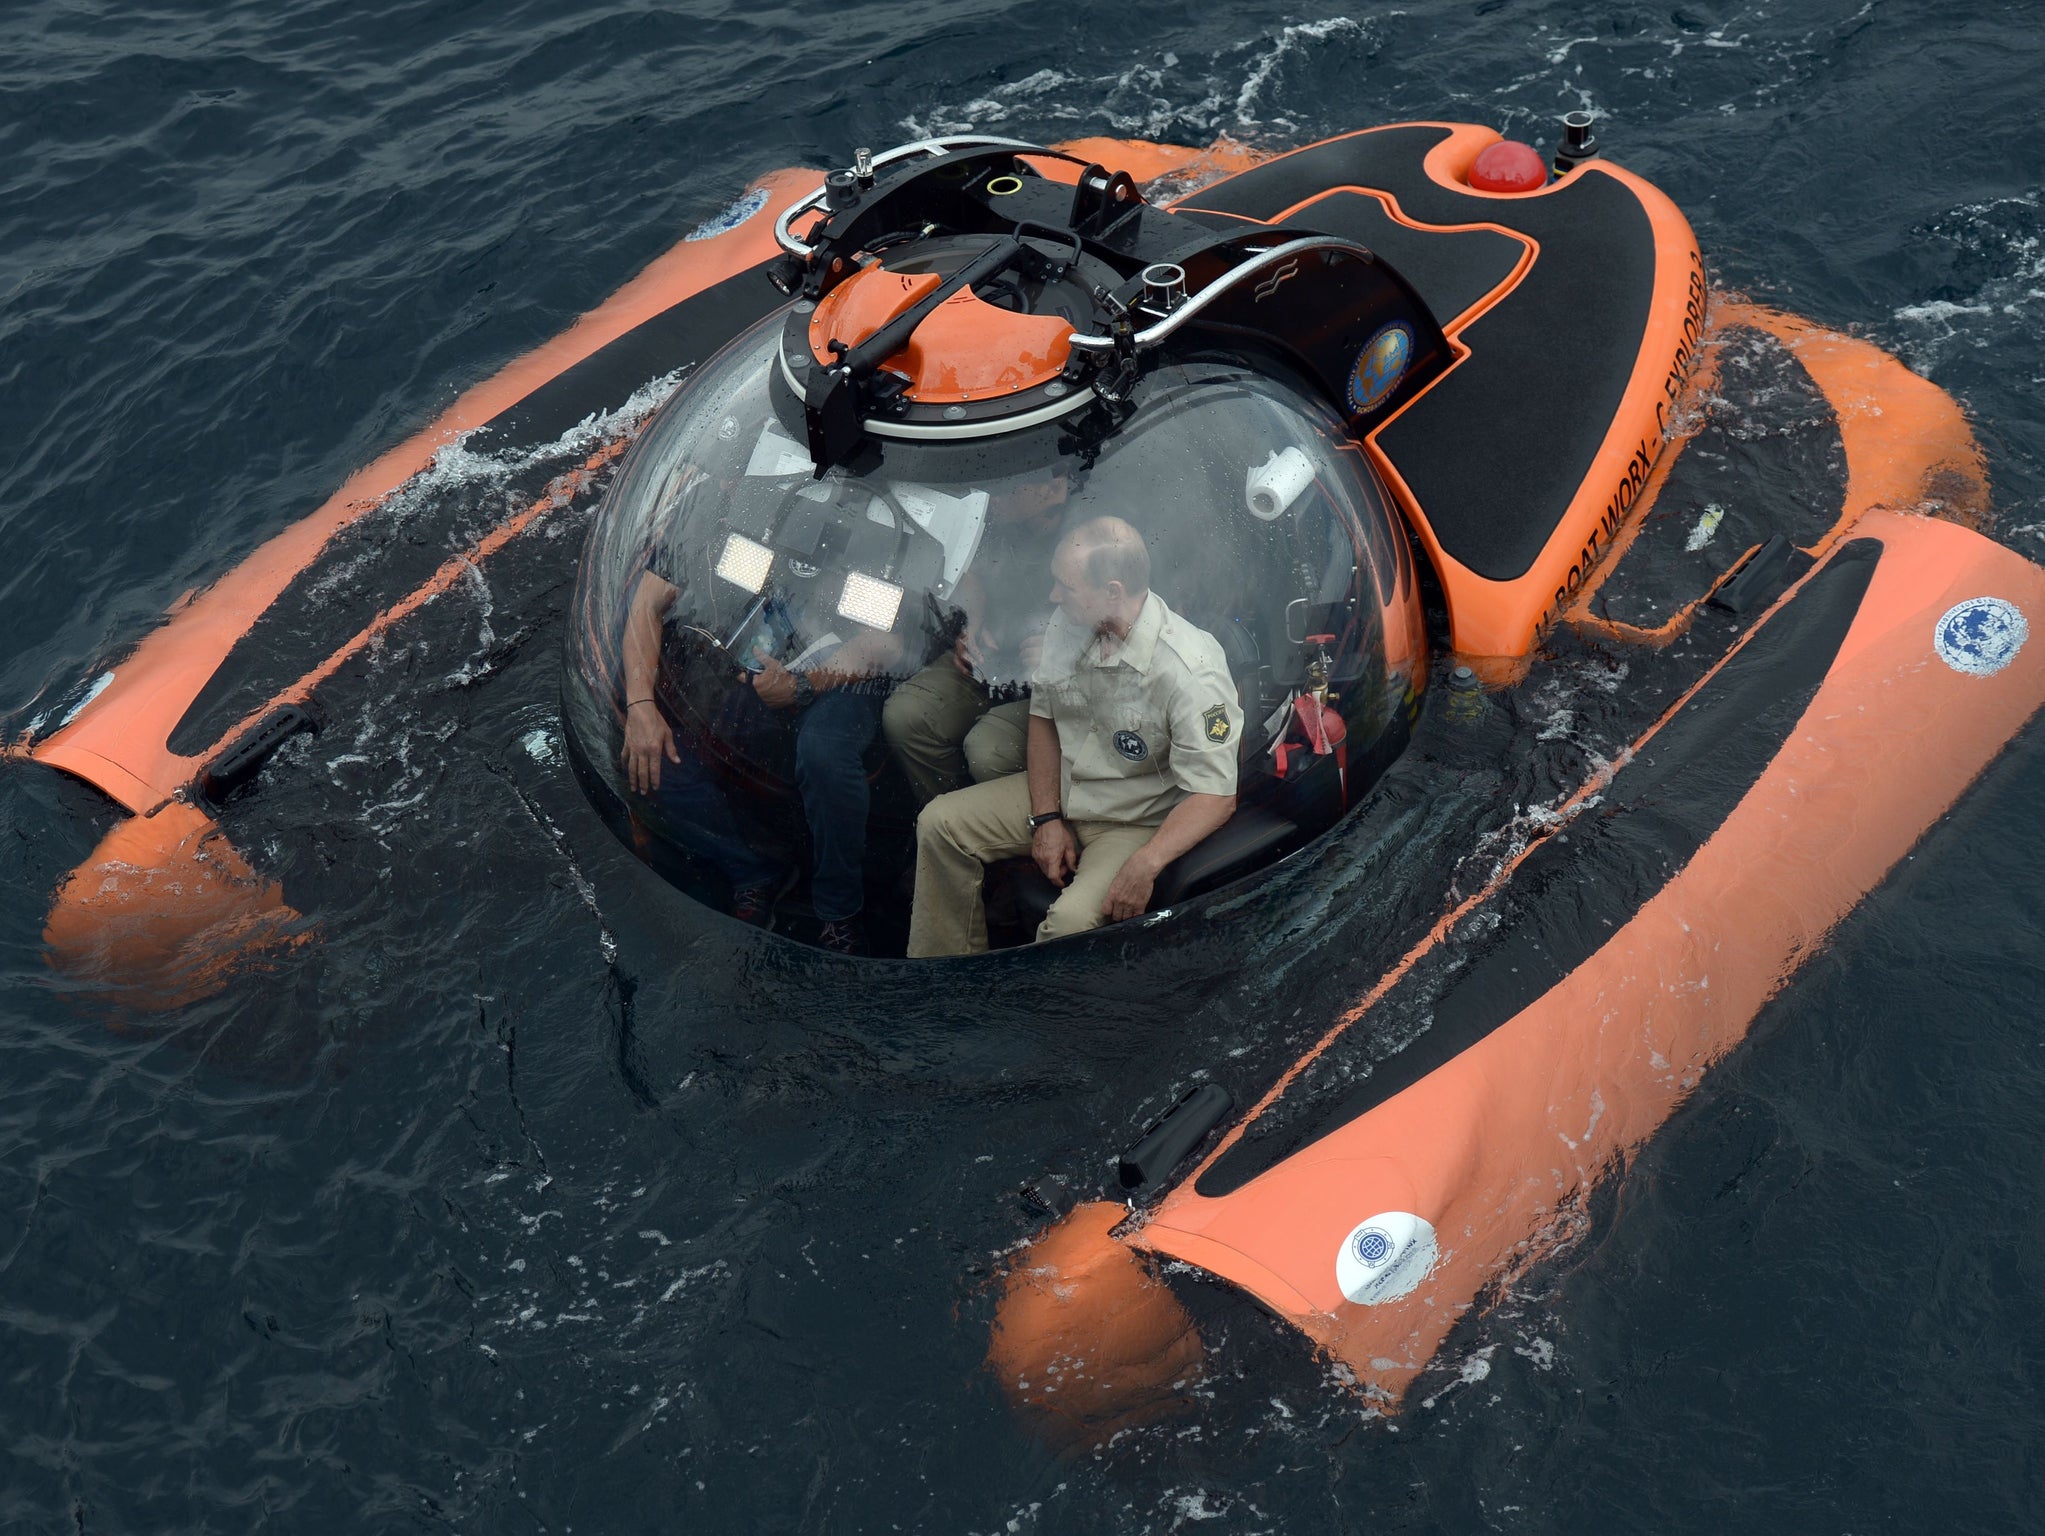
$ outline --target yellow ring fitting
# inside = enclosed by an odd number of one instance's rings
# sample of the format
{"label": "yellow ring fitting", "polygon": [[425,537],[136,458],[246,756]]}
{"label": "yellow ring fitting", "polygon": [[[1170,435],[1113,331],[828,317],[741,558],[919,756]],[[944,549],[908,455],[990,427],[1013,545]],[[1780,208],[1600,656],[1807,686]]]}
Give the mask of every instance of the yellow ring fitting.
{"label": "yellow ring fitting", "polygon": [[1006,175],[989,180],[985,188],[991,196],[1008,196],[1020,191],[1024,184],[1022,178],[1012,175]]}

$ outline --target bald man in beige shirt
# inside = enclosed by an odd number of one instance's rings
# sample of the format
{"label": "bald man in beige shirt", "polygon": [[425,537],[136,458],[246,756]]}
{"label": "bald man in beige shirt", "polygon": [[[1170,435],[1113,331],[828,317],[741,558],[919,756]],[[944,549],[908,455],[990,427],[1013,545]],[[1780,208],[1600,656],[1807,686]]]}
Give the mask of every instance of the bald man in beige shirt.
{"label": "bald man in beige shirt", "polygon": [[1033,681],[1026,772],[938,796],[919,817],[917,870],[908,955],[922,957],[982,952],[988,947],[982,889],[986,863],[1026,853],[1062,891],[1035,936],[1042,942],[1146,911],[1156,878],[1165,866],[1227,822],[1234,812],[1242,718],[1221,648],[1215,638],[1176,615],[1149,586],[1149,557],[1140,534],[1121,518],[1101,517],[1068,532],[1053,554],[1051,602],[1057,607]]}

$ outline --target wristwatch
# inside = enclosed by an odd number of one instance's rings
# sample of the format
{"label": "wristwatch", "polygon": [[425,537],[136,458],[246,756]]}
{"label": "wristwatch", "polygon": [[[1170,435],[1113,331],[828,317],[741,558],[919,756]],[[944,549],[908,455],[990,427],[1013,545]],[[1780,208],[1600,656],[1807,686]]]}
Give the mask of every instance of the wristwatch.
{"label": "wristwatch", "polygon": [[1056,809],[1039,815],[1033,815],[1028,818],[1028,826],[1032,832],[1052,822],[1064,819],[1062,809]]}
{"label": "wristwatch", "polygon": [[797,673],[795,677],[795,703],[798,708],[807,708],[814,700],[816,692],[813,682],[807,674]]}

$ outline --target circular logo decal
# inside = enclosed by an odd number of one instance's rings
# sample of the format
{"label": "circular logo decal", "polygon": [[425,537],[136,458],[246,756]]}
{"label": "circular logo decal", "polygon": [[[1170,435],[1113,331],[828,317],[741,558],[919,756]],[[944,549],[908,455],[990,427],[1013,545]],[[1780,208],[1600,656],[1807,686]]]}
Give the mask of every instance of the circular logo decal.
{"label": "circular logo decal", "polygon": [[1402,1297],[1414,1290],[1433,1268],[1438,1252],[1435,1230],[1424,1218],[1405,1211],[1375,1214],[1349,1231],[1338,1251],[1335,1264],[1337,1284],[1346,1300],[1359,1305],[1376,1305]]}
{"label": "circular logo decal", "polygon": [[2010,601],[1992,597],[1979,597],[1956,604],[1941,617],[1934,629],[1934,643],[1938,656],[1955,671],[1984,677],[2000,671],[2012,661],[2028,637],[2028,624],[2022,612]]}
{"label": "circular logo decal", "polygon": [[1393,1254],[1393,1242],[1389,1235],[1378,1227],[1364,1227],[1353,1235],[1350,1246],[1357,1259],[1367,1268],[1374,1269],[1383,1264]]}
{"label": "circular logo decal", "polygon": [[1413,334],[1406,324],[1395,322],[1380,329],[1359,354],[1352,369],[1347,388],[1348,403],[1352,414],[1363,414],[1375,409],[1396,387],[1405,372],[1413,352]]}
{"label": "circular logo decal", "polygon": [[1124,730],[1116,733],[1113,739],[1114,746],[1122,756],[1131,761],[1140,761],[1148,756],[1148,746],[1141,736],[1132,731]]}

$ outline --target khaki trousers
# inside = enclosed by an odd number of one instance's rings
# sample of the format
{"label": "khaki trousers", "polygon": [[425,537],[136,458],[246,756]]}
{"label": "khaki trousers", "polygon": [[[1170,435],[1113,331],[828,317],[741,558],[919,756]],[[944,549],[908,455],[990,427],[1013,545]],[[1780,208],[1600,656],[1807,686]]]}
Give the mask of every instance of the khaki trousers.
{"label": "khaki trousers", "polygon": [[[1032,843],[1027,775],[1016,774],[940,796],[923,809],[918,822],[915,891],[907,953],[914,958],[985,952],[988,945],[982,888],[986,863],[1029,853]],[[1109,822],[1072,822],[1081,850],[1078,868],[1038,929],[1037,942],[1101,926],[1103,900],[1120,866],[1151,839],[1156,828]]]}
{"label": "khaki trousers", "polygon": [[1026,759],[1028,700],[1020,699],[990,708],[985,689],[959,671],[949,651],[896,687],[883,708],[883,733],[918,798],[923,803],[967,785],[1023,771]]}

